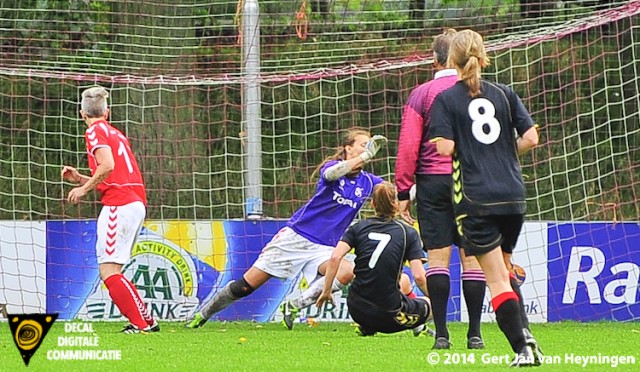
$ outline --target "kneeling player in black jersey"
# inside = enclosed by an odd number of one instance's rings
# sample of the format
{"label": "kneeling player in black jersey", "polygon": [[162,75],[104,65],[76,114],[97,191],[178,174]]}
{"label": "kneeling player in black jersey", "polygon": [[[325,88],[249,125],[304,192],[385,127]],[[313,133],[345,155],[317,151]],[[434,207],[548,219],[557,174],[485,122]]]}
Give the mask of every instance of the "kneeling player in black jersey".
{"label": "kneeling player in black jersey", "polygon": [[398,212],[398,205],[396,189],[392,184],[385,182],[376,186],[373,194],[372,205],[376,213],[375,217],[359,221],[348,229],[334,251],[327,267],[325,285],[322,293],[316,302],[319,308],[326,301],[332,301],[331,288],[330,284],[337,272],[342,259],[353,247],[356,256],[354,273],[355,277],[351,285],[347,300],[350,315],[357,324],[362,335],[372,335],[378,332],[391,333],[412,329],[422,329],[425,322],[431,318],[431,308],[429,299],[425,297],[410,298],[402,293],[398,286],[404,261],[408,261],[416,283],[423,293],[427,293],[425,271],[421,260],[424,256],[419,236],[412,227],[394,219]]}

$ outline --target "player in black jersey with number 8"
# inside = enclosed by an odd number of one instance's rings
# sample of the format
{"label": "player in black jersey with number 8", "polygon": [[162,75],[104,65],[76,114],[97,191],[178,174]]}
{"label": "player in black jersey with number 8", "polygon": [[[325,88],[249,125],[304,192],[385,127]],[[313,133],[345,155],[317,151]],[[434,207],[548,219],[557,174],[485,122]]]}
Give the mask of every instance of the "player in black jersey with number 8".
{"label": "player in black jersey with number 8", "polygon": [[510,256],[521,229],[526,208],[525,191],[518,155],[536,146],[539,139],[533,120],[515,92],[507,86],[480,79],[481,69],[489,65],[481,35],[471,30],[465,30],[458,33],[450,43],[449,64],[457,68],[459,80],[455,85],[438,96],[433,105],[430,137],[437,145],[440,155],[453,155],[453,200],[457,226],[466,255],[476,256],[485,274],[498,324],[517,354],[512,366],[528,366],[540,364],[539,350],[535,341],[525,330],[519,296],[511,286],[504,256]]}
{"label": "player in black jersey with number 8", "polygon": [[361,335],[372,335],[378,332],[391,333],[412,329],[416,332],[422,330],[425,322],[431,318],[431,309],[429,299],[425,297],[410,298],[402,293],[398,287],[404,261],[408,261],[416,283],[423,293],[427,293],[425,272],[422,261],[424,254],[418,233],[412,227],[394,219],[399,211],[396,188],[386,181],[375,187],[371,203],[376,213],[375,217],[359,221],[348,229],[335,249],[326,270],[326,283],[322,293],[317,301],[317,306],[321,307],[325,301],[332,301],[331,283],[337,272],[342,259],[353,247],[356,255],[354,272],[355,277],[349,290],[347,301],[350,314],[354,321],[358,324]]}

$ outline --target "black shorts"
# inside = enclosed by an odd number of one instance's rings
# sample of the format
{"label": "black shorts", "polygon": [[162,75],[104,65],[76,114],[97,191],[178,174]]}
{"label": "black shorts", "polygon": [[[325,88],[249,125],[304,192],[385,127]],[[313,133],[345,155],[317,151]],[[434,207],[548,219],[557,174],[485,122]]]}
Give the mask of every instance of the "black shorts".
{"label": "black shorts", "polygon": [[453,244],[459,245],[460,238],[456,231],[452,198],[452,175],[416,175],[416,190],[417,212],[419,226],[421,238],[425,250],[436,249],[450,246]]}
{"label": "black shorts", "polygon": [[366,334],[372,334],[376,332],[387,333],[393,333],[415,328],[419,325],[423,324],[427,321],[430,311],[425,300],[418,298],[411,299],[402,294],[402,302],[400,310],[396,312],[380,312],[372,308],[372,305],[359,301],[352,296],[348,296],[347,301],[349,312],[352,318],[361,328]]}
{"label": "black shorts", "polygon": [[503,252],[512,253],[515,246],[524,221],[524,215],[520,214],[506,215],[472,216],[467,216],[458,220],[458,226],[462,232],[461,242],[466,254],[469,256],[481,255],[489,252],[499,246],[501,246]]}

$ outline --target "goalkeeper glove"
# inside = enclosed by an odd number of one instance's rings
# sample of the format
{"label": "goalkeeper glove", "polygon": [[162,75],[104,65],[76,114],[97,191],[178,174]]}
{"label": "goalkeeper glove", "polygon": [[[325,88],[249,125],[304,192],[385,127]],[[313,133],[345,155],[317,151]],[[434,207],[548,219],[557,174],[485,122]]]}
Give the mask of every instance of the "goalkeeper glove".
{"label": "goalkeeper glove", "polygon": [[370,161],[377,153],[381,147],[387,143],[387,138],[381,135],[374,135],[365,146],[365,150],[360,156],[365,163]]}

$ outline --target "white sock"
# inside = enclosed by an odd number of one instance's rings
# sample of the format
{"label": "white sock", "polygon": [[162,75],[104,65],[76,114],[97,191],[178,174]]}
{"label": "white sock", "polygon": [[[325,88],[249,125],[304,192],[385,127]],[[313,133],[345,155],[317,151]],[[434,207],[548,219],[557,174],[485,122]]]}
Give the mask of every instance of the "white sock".
{"label": "white sock", "polygon": [[[312,283],[302,294],[290,302],[295,306],[300,309],[305,308],[315,303],[322,292],[324,285],[325,281],[325,277],[322,277]],[[342,290],[342,288],[345,286],[336,279],[333,280],[332,287],[332,293]]]}
{"label": "white sock", "polygon": [[215,314],[221,311],[238,299],[231,292],[230,286],[234,281],[232,280],[225,285],[212,299],[207,302],[201,307],[200,312],[205,319],[209,319]]}
{"label": "white sock", "polygon": [[336,279],[335,278],[332,284],[332,293],[334,293],[343,289],[345,285],[341,283],[341,282]]}

